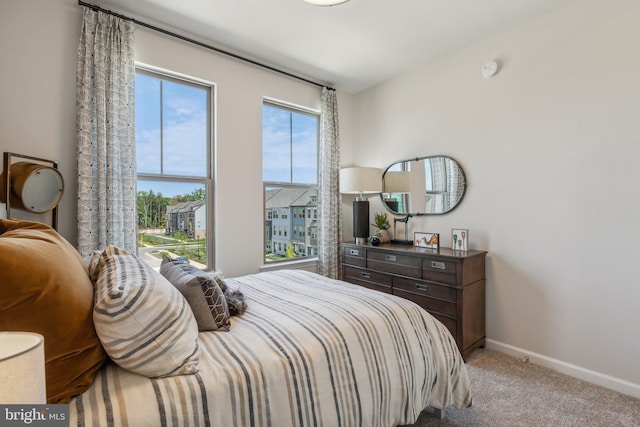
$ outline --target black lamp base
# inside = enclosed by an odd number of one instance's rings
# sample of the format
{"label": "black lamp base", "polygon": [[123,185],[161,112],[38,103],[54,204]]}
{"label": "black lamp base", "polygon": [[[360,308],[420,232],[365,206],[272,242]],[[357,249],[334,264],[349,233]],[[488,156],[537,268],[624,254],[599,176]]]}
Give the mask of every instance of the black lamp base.
{"label": "black lamp base", "polygon": [[369,201],[365,199],[357,198],[353,203],[353,233],[356,244],[367,244],[369,233]]}

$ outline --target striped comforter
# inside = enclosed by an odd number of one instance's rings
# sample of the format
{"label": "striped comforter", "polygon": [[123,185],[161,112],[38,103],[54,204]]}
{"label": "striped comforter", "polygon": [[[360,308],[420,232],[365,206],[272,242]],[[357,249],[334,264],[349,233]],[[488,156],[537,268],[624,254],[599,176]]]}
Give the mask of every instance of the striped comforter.
{"label": "striped comforter", "polygon": [[246,297],[249,309],[242,317],[233,317],[230,332],[201,332],[199,338],[203,351],[198,374],[158,379],[151,379],[129,372],[110,363],[105,365],[89,390],[72,400],[70,406],[71,425],[101,426],[240,426],[364,426],[390,426],[414,422],[423,408],[467,407],[471,401],[469,382],[463,361],[452,338],[445,327],[419,307],[410,301],[300,270],[283,270],[224,280],[232,287],[239,287]]}

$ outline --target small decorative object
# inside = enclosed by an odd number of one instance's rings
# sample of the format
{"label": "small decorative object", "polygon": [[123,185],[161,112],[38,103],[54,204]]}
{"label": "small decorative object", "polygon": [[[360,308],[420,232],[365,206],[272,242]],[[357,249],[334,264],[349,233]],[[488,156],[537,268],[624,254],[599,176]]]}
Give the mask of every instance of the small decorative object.
{"label": "small decorative object", "polygon": [[468,250],[468,245],[469,233],[468,229],[457,229],[453,228],[452,231],[452,235],[451,242],[453,250],[464,250],[464,251]]}
{"label": "small decorative object", "polygon": [[[408,214],[403,218],[394,218],[394,238],[389,242],[392,244],[409,245],[413,245],[413,241],[408,238],[408,221],[412,214]],[[405,224],[404,229],[404,239],[398,239],[396,231],[396,222],[400,222]]]}
{"label": "small decorative object", "polygon": [[433,249],[439,249],[439,233],[432,233],[414,232],[414,245],[417,247],[421,247]]}
{"label": "small decorative object", "polygon": [[370,243],[374,246],[378,246],[380,243],[380,239],[376,236],[375,235],[370,237]]}
{"label": "small decorative object", "polygon": [[376,213],[374,217],[374,222],[372,225],[378,229],[373,237],[377,237],[379,241],[378,243],[386,243],[390,241],[390,237],[389,232],[390,224],[388,220],[387,213]]}

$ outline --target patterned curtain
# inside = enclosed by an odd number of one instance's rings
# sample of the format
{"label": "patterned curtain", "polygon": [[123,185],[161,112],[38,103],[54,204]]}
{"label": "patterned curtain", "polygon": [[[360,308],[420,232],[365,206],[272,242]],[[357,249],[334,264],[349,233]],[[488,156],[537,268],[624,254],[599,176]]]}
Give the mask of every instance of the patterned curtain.
{"label": "patterned curtain", "polygon": [[102,12],[85,8],[79,45],[76,90],[78,170],[78,250],[84,257],[95,250],[101,250],[109,244],[132,252],[136,251],[136,183],[135,160],[134,97],[135,69],[134,58],[134,23]]}
{"label": "patterned curtain", "polygon": [[447,168],[448,180],[447,182],[448,186],[447,190],[449,195],[448,208],[449,209],[453,208],[457,203],[460,199],[461,196],[464,189],[463,179],[461,169],[457,167],[451,159],[447,159]]}
{"label": "patterned curtain", "polygon": [[339,190],[339,134],[337,100],[336,93],[333,89],[323,88],[322,93],[321,125],[320,136],[320,167],[318,191],[319,218],[318,223],[318,247],[319,273],[330,278],[340,278],[340,243],[342,234],[341,211],[341,196]]}

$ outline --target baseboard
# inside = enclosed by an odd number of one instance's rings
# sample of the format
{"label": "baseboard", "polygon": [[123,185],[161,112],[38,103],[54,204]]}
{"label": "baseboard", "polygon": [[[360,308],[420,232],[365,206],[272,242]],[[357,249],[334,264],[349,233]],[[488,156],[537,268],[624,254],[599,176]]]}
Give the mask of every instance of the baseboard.
{"label": "baseboard", "polygon": [[555,359],[533,352],[517,347],[506,344],[495,340],[486,339],[486,348],[494,350],[519,358],[528,356],[530,362],[601,386],[636,398],[640,398],[640,385],[604,374],[590,370]]}

